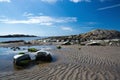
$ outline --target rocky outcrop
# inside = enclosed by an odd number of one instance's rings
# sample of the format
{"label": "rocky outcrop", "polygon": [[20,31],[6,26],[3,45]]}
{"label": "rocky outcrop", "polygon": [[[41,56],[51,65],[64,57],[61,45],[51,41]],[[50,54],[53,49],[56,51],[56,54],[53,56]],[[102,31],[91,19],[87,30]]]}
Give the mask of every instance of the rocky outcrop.
{"label": "rocky outcrop", "polygon": [[96,29],[98,30],[94,30],[90,32],[84,34],[80,34],[79,37],[80,39],[81,37],[81,39],[86,41],[87,40],[99,40],[112,39],[120,39],[120,32],[118,31],[112,30],[108,30]]}
{"label": "rocky outcrop", "polygon": [[93,40],[100,40],[113,39],[120,39],[120,31],[110,30],[96,29],[97,30],[93,30],[89,32],[83,34],[75,35],[65,36],[51,37],[47,38],[52,40],[55,39],[60,41],[58,42],[64,41],[68,41],[77,42],[75,41],[80,42],[81,42]]}

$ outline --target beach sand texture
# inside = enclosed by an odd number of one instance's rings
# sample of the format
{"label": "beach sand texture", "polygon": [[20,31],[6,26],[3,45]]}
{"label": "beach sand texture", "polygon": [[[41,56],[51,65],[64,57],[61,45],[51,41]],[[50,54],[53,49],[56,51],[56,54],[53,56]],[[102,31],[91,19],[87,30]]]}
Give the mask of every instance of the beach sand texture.
{"label": "beach sand texture", "polygon": [[55,59],[53,62],[49,63],[41,64],[31,67],[31,68],[19,71],[3,73],[0,73],[0,80],[120,80],[120,47],[111,47],[105,46],[107,47],[101,46],[82,46],[73,45],[69,46],[63,46],[62,49],[57,49],[51,50]]}

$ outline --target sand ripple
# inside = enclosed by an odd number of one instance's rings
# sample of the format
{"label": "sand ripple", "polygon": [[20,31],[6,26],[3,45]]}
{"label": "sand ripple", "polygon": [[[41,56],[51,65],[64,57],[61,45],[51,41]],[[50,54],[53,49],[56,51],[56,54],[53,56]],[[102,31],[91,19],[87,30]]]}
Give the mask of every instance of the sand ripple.
{"label": "sand ripple", "polygon": [[80,51],[79,48],[78,50],[79,46],[69,46],[59,50],[54,50],[52,51],[57,58],[57,60],[51,63],[44,66],[40,65],[34,67],[30,69],[21,71],[13,72],[8,74],[2,75],[0,75],[0,80],[120,80],[120,47],[82,47]]}

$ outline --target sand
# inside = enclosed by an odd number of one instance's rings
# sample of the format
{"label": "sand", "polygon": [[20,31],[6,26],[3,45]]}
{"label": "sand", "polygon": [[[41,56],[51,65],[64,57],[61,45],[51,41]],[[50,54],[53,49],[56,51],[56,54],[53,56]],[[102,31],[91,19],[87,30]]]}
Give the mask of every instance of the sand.
{"label": "sand", "polygon": [[45,63],[30,67],[29,69],[19,70],[21,71],[8,72],[0,73],[0,80],[120,80],[120,47],[99,46],[81,46],[83,47],[76,45],[72,45],[70,46],[62,46],[62,49],[58,50],[60,49],[49,50],[54,54],[52,54],[54,58],[54,61],[50,63]]}

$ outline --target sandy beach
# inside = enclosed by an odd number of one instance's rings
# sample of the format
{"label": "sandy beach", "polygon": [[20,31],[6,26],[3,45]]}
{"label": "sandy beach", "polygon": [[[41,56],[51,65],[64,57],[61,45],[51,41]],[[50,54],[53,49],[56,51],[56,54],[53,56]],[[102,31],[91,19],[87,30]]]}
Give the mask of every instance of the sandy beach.
{"label": "sandy beach", "polygon": [[69,46],[62,46],[62,49],[58,49],[50,50],[51,53],[53,53],[54,61],[50,63],[45,63],[36,65],[31,67],[27,69],[17,71],[9,72],[4,72],[0,73],[0,80],[120,80],[120,47],[101,46],[83,46],[75,45],[71,45]]}

